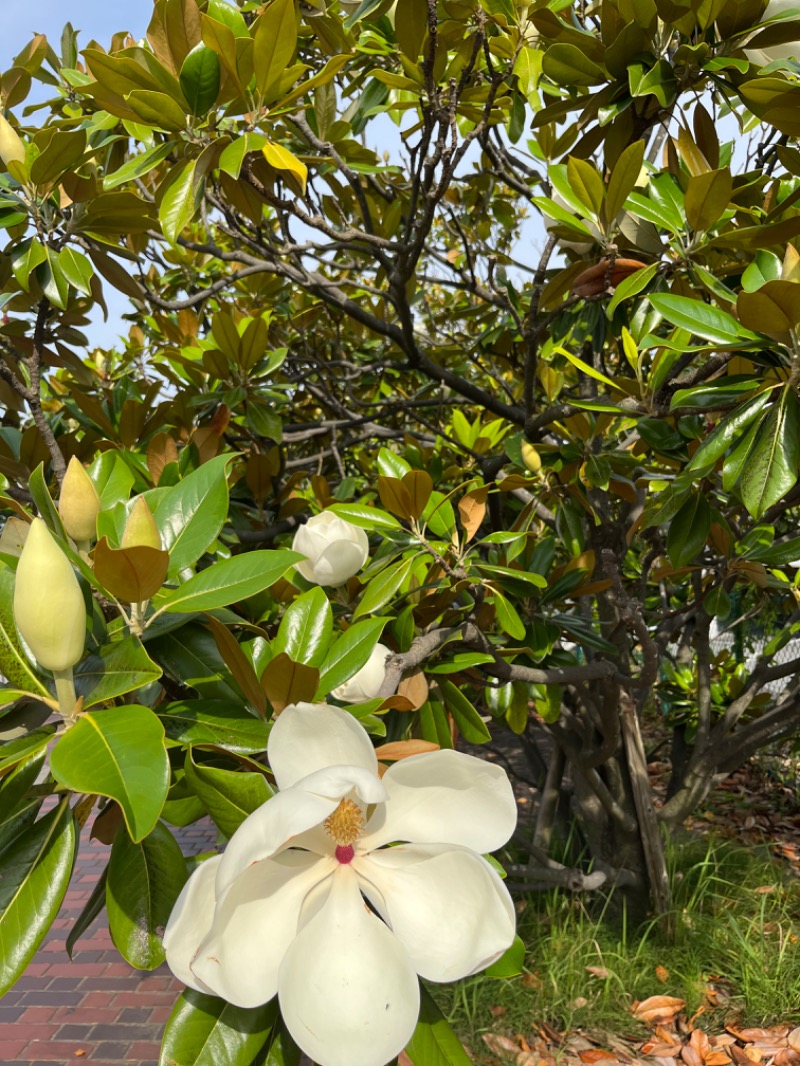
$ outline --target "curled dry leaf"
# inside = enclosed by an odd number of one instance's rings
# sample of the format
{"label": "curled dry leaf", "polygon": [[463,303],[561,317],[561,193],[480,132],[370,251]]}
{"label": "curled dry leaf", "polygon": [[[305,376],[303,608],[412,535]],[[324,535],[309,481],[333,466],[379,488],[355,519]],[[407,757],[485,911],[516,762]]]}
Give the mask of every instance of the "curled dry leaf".
{"label": "curled dry leaf", "polygon": [[800,1053],[800,1027],[797,1027],[790,1032],[787,1037],[787,1042],[789,1047],[796,1052]]}
{"label": "curled dry leaf", "polygon": [[641,1053],[645,1055],[668,1059],[677,1057],[681,1053],[682,1047],[679,1043],[662,1043],[655,1041],[648,1041],[641,1047]]}
{"label": "curled dry leaf", "polygon": [[661,995],[650,996],[645,1000],[634,1004],[632,1012],[637,1019],[649,1023],[670,1022],[686,1005],[685,1001],[679,998]]}
{"label": "curled dry leaf", "polygon": [[703,1058],[691,1044],[687,1044],[682,1047],[680,1056],[686,1066],[703,1066]]}
{"label": "curled dry leaf", "polygon": [[512,1056],[516,1059],[520,1051],[520,1047],[518,1043],[501,1034],[489,1033],[485,1033],[482,1038],[489,1050],[496,1054],[503,1056]]}
{"label": "curled dry leaf", "polygon": [[590,1048],[579,1052],[579,1057],[583,1063],[596,1063],[602,1061],[618,1061],[617,1056],[611,1051],[599,1048]]}
{"label": "curled dry leaf", "polygon": [[585,969],[591,975],[599,979],[608,979],[610,975],[609,971],[605,967],[597,966],[586,966]]}
{"label": "curled dry leaf", "polygon": [[662,965],[657,965],[655,969],[655,975],[657,979],[660,983],[665,983],[668,981],[670,974],[668,970]]}
{"label": "curled dry leaf", "polygon": [[773,1066],[798,1066],[800,1063],[800,1052],[790,1047],[781,1049],[776,1055],[773,1061]]}

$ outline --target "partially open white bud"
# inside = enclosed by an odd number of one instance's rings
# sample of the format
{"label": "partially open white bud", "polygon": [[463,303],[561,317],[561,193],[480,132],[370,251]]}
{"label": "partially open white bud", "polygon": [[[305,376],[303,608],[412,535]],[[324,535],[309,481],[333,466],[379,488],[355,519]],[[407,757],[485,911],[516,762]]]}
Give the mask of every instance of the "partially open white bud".
{"label": "partially open white bud", "polygon": [[80,461],[74,455],[70,460],[62,483],[58,506],[60,516],[66,532],[75,543],[80,545],[93,542],[97,535],[96,528],[97,518],[101,508],[100,497],[91,479]]}
{"label": "partially open white bud", "polygon": [[86,628],[86,611],[83,596],[72,565],[42,520],[37,518],[33,522],[21,553],[16,573],[13,607],[16,624],[20,634],[41,666],[54,672],[70,670],[84,655]]}
{"label": "partially open white bud", "polygon": [[392,654],[391,649],[379,642],[373,650],[366,664],[351,678],[333,690],[332,695],[338,700],[348,703],[355,703],[364,702],[374,698],[378,695],[386,674],[386,659]]}
{"label": "partially open white bud", "polygon": [[[778,60],[800,60],[800,41],[792,41],[755,49],[749,48],[744,49],[745,55],[750,62],[763,66]],[[761,18],[762,23],[784,13],[800,8],[799,0],[770,0]],[[791,16],[787,16],[787,21],[800,21]]]}

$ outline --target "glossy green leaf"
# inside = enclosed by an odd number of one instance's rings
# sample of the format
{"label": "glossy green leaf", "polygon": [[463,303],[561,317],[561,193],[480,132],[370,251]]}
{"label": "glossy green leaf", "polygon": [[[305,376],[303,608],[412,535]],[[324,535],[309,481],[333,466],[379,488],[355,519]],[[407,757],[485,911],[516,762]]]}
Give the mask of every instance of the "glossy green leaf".
{"label": "glossy green leaf", "polygon": [[74,818],[66,797],[49,813],[22,832],[0,856],[0,995],[4,995],[23,973],[55,918],[64,896],[71,876],[77,840]]}
{"label": "glossy green leaf", "polygon": [[285,613],[273,644],[273,653],[285,652],[292,660],[309,666],[320,667],[325,657],[332,637],[332,610],[327,596],[322,588],[317,587],[300,596],[290,604]]}
{"label": "glossy green leaf", "polygon": [[154,516],[161,535],[164,548],[170,552],[170,577],[194,564],[218,536],[227,516],[228,504],[228,492],[226,470],[232,458],[229,454],[214,458],[186,476],[159,500]]}
{"label": "glossy green leaf", "polygon": [[191,578],[176,589],[169,592],[159,605],[166,611],[183,613],[208,611],[241,601],[259,593],[273,584],[293,565],[304,558],[302,554],[288,550],[258,550],[219,561]]}
{"label": "glossy green leaf", "polygon": [[703,410],[714,410],[727,407],[739,399],[743,399],[761,385],[761,380],[747,375],[730,375],[705,384],[677,390],[673,395],[670,402],[670,411],[687,407]]}
{"label": "glossy green leaf", "polygon": [[189,749],[186,756],[185,769],[187,783],[202,802],[209,815],[218,827],[227,837],[231,837],[245,818],[269,799],[274,794],[262,772],[235,771],[196,761],[193,749]]}
{"label": "glossy green leaf", "polygon": [[39,752],[46,748],[52,738],[55,731],[55,725],[50,725],[28,732],[9,741],[0,746],[0,773],[16,766],[31,755]]}
{"label": "glossy green leaf", "polygon": [[677,327],[685,329],[694,335],[721,345],[738,347],[750,341],[759,341],[758,335],[744,328],[731,316],[725,312],[701,301],[677,295],[664,293],[655,293],[648,296],[652,306],[670,322]]}
{"label": "glossy green leaf", "polygon": [[187,745],[193,744],[216,745],[240,754],[256,754],[266,750],[268,727],[264,720],[252,715],[242,708],[223,701],[197,699],[171,703],[159,706],[158,711],[168,740]]}
{"label": "glossy green leaf", "polygon": [[586,56],[585,52],[572,43],[555,43],[548,48],[543,58],[542,68],[545,75],[557,84],[567,86],[589,86],[601,84],[607,77],[606,72]]}
{"label": "glossy green leaf", "polygon": [[475,708],[459,688],[452,682],[444,678],[439,678],[436,683],[448,710],[452,715],[457,728],[467,743],[480,744],[485,743],[491,739],[488,728]]}
{"label": "glossy green leaf", "polygon": [[369,618],[356,622],[334,641],[320,666],[320,677],[317,698],[323,698],[330,694],[332,690],[351,678],[366,664],[389,619],[377,618]]}
{"label": "glossy green leaf", "polygon": [[204,44],[198,44],[187,55],[181,67],[179,79],[181,88],[192,112],[196,116],[204,116],[215,103],[220,89],[221,71],[220,60],[216,53]]}
{"label": "glossy green leaf", "polygon": [[712,432],[701,444],[695,452],[686,468],[686,472],[692,472],[697,476],[704,476],[750,426],[771,399],[771,392],[764,392],[745,402],[734,411],[728,414],[717,424]]}
{"label": "glossy green leaf", "polygon": [[760,425],[742,472],[739,486],[742,500],[751,516],[757,520],[771,506],[783,497],[796,483],[800,466],[800,412],[793,388],[786,386],[779,402],[774,404]]}
{"label": "glossy green leaf", "polygon": [[327,510],[343,518],[361,528],[379,531],[400,530],[402,526],[398,520],[384,511],[360,504],[332,504]]}
{"label": "glossy green leaf", "polygon": [[87,296],[91,296],[91,287],[90,282],[94,272],[94,268],[90,260],[82,253],[70,247],[66,247],[59,253],[57,261],[58,267],[66,281],[79,292]]}
{"label": "glossy green leaf", "polygon": [[110,933],[115,945],[128,963],[138,969],[151,970],[161,964],[165,957],[162,941],[164,928],[187,877],[186,864],[179,845],[168,828],[158,822],[151,832],[136,844],[122,828],[117,832],[112,845],[106,884],[106,903]]}
{"label": "glossy green leaf", "polygon": [[599,216],[602,207],[605,191],[603,180],[594,166],[586,160],[571,156],[567,160],[567,177],[573,191],[580,201],[583,208],[587,210],[595,217]]}
{"label": "glossy green leaf", "polygon": [[30,792],[41,772],[46,753],[44,747],[21,760],[17,766],[0,780],[0,853],[4,850],[10,843],[34,821],[37,816],[44,797]]}
{"label": "glossy green leaf", "polygon": [[421,1003],[419,1020],[412,1038],[404,1051],[414,1066],[470,1066],[471,1061],[455,1033],[426,989],[421,986]]}
{"label": "glossy green leaf", "polygon": [[30,177],[34,184],[45,185],[60,177],[73,168],[83,155],[86,147],[86,130],[81,129],[70,131],[55,131],[44,150],[32,161]]}
{"label": "glossy green leaf", "polygon": [[177,630],[161,634],[153,639],[146,642],[153,656],[162,666],[164,671],[180,683],[196,690],[202,698],[229,701],[233,706],[244,707],[244,698],[232,682],[229,671],[220,654],[212,633],[205,627],[193,623],[183,625]]}
{"label": "glossy green leaf", "polygon": [[166,1026],[159,1058],[158,1066],[249,1066],[267,1042],[277,1018],[277,1000],[272,1001],[260,1007],[250,1009],[235,1007],[218,998],[186,989],[178,999]]}
{"label": "glossy green leaf", "polygon": [[75,669],[75,691],[84,698],[84,708],[110,701],[153,682],[161,676],[162,669],[151,660],[138,637],[130,635],[118,641],[101,646],[98,653],[88,656]]}
{"label": "glossy green leaf", "polygon": [[490,595],[491,602],[493,602],[496,610],[498,623],[505,633],[517,640],[524,640],[526,635],[525,626],[516,609],[507,598],[495,589],[492,589]]}
{"label": "glossy green leaf", "polygon": [[22,289],[29,292],[29,278],[31,273],[36,267],[45,262],[47,256],[44,246],[35,238],[29,238],[13,246],[9,251],[12,272]]}
{"label": "glossy green leaf", "polygon": [[88,472],[100,497],[102,510],[107,510],[122,502],[127,502],[134,483],[134,476],[129,466],[116,451],[110,450],[100,454],[88,468]]}
{"label": "glossy green leaf", "polygon": [[137,843],[151,832],[157,821],[165,800],[169,784],[169,764],[164,743],[164,729],[155,712],[139,704],[86,712],[58,741],[51,751],[51,768],[56,781],[73,791],[110,797],[120,805],[131,837]]}
{"label": "glossy green leaf", "polygon": [[677,568],[692,564],[706,543],[711,527],[711,509],[704,495],[698,492],[692,495],[682,506],[670,523],[667,536],[667,552],[673,566]]}

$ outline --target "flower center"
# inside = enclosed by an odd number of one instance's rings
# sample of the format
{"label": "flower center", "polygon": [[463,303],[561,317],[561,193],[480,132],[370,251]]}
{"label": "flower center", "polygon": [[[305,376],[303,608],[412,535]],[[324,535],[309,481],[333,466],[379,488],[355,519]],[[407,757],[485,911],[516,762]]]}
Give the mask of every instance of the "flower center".
{"label": "flower center", "polygon": [[336,852],[337,859],[343,863],[349,863],[353,857],[353,851],[352,844],[357,840],[364,828],[364,819],[360,807],[353,801],[345,798],[341,800],[337,808],[323,823],[325,830],[337,845]]}

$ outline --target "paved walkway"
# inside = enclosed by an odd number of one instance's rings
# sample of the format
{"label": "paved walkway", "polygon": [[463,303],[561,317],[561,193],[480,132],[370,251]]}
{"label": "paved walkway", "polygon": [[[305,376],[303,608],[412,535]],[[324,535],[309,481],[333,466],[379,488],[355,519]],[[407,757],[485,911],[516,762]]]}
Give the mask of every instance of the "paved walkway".
{"label": "paved walkway", "polygon": [[[19,1064],[27,1066],[120,1066],[157,1066],[161,1034],[182,986],[164,966],[152,972],[137,971],[127,964],[111,943],[104,910],[78,942],[71,962],[64,942],[108,859],[109,847],[89,839],[89,826],[84,828],[72,882],[59,914],[47,938],[18,984],[0,1000],[0,1066]],[[197,854],[212,848],[217,834],[212,824],[205,822],[175,832],[186,855]]]}

